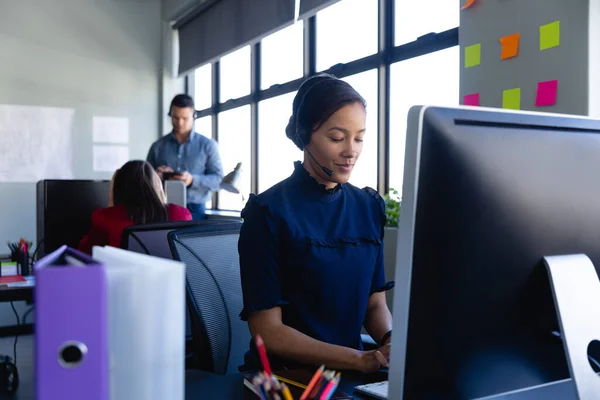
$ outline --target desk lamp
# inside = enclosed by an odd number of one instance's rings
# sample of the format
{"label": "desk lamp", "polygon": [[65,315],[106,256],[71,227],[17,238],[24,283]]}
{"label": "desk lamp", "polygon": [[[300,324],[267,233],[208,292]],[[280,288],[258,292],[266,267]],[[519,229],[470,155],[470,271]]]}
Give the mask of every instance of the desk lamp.
{"label": "desk lamp", "polygon": [[222,180],[220,187],[224,190],[237,194],[239,194],[239,189],[238,187],[241,174],[241,168],[242,164],[240,161],[236,166],[234,170],[226,175]]}

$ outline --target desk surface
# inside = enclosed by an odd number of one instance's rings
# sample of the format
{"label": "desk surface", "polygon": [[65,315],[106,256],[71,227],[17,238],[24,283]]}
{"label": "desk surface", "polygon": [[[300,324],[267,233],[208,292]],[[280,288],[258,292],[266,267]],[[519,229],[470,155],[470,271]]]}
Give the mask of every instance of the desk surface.
{"label": "desk surface", "polygon": [[[256,400],[257,396],[244,386],[242,374],[237,374],[213,376],[207,376],[207,374],[200,371],[186,371],[186,379],[185,400],[209,399],[236,400],[240,399],[247,400]],[[382,381],[387,379],[387,375],[383,373],[379,373],[371,375],[363,375],[358,373],[348,372],[343,372],[340,384],[340,389],[345,393],[354,395],[355,399],[368,399],[352,392],[355,386],[366,383]]]}
{"label": "desk surface", "polygon": [[0,302],[19,301],[27,301],[29,302],[33,301],[33,295],[34,287],[9,287],[5,285],[0,285]]}

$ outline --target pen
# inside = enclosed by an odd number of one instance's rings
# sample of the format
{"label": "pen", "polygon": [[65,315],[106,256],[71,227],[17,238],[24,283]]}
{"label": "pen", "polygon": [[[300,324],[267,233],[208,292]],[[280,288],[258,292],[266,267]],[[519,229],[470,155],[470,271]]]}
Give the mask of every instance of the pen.
{"label": "pen", "polygon": [[309,396],[310,399],[319,399],[321,394],[326,386],[327,386],[328,382],[332,380],[334,376],[335,372],[335,371],[330,370],[326,370],[322,375],[311,392]]}
{"label": "pen", "polygon": [[335,391],[339,383],[341,374],[338,372],[335,377],[335,378],[329,381],[322,393],[319,400],[328,400],[331,398]]}
{"label": "pen", "polygon": [[276,377],[279,381],[284,382],[293,386],[295,386],[302,389],[306,389],[307,387],[307,386],[289,379],[282,377],[278,375],[275,374],[272,376]]}
{"label": "pen", "polygon": [[322,365],[315,373],[309,383],[302,395],[301,394],[300,400],[306,400],[311,393],[317,382],[319,380],[323,373],[324,369],[324,365]]}
{"label": "pen", "polygon": [[255,339],[255,343],[263,366],[264,371],[268,376],[272,376],[272,371],[267,357],[266,350],[264,344],[264,342],[260,335],[257,334]]}
{"label": "pen", "polygon": [[284,399],[285,400],[293,400],[291,393],[289,389],[285,383],[283,383],[282,386],[282,392]]}

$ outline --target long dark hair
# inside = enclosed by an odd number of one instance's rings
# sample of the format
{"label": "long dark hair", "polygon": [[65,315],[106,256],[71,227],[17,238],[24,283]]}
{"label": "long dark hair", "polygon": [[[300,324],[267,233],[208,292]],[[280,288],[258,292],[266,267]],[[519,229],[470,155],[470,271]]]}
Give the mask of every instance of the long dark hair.
{"label": "long dark hair", "polygon": [[113,195],[114,205],[124,205],[127,210],[129,219],[136,224],[163,222],[168,221],[168,214],[167,207],[160,195],[157,189],[156,173],[148,162],[140,160],[134,160],[128,162],[122,166],[116,174],[114,180]]}
{"label": "long dark hair", "polygon": [[350,84],[329,74],[322,73],[309,78],[301,85],[293,101],[293,113],[286,128],[286,135],[301,150],[310,142],[310,138],[313,132],[318,129],[337,111],[348,104],[360,103],[366,110],[366,101]]}

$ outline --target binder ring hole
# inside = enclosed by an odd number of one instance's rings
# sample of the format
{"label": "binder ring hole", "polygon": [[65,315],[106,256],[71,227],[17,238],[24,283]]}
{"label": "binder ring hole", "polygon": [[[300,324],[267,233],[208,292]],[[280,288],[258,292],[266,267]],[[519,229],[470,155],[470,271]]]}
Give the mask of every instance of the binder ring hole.
{"label": "binder ring hole", "polygon": [[64,343],[59,349],[58,356],[58,362],[63,368],[70,369],[78,367],[82,362],[86,355],[88,351],[87,346],[80,342],[73,341],[69,341]]}

